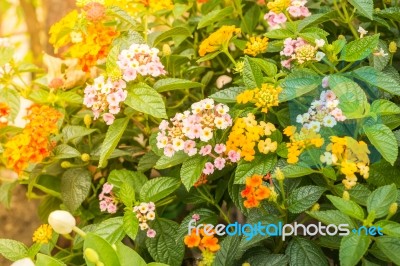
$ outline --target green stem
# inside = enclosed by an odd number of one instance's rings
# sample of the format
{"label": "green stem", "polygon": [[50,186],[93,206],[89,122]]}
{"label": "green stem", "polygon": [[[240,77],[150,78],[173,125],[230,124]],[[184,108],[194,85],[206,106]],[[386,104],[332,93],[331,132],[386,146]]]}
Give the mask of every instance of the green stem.
{"label": "green stem", "polygon": [[76,226],[74,226],[73,229],[73,231],[80,235],[83,239],[84,238],[86,237],[86,233],[82,230]]}
{"label": "green stem", "polygon": [[285,207],[286,205],[286,197],[285,193],[283,180],[278,180],[279,186],[281,192],[282,198],[282,202]]}
{"label": "green stem", "polygon": [[223,51],[228,57],[230,59],[234,66],[236,66],[236,62],[229,52],[227,48],[224,48]]}
{"label": "green stem", "polygon": [[224,212],[221,208],[214,200],[209,192],[205,189],[205,191],[209,193],[206,193],[210,195],[210,198],[201,191],[202,187],[199,187],[197,190],[204,199],[211,204],[217,208],[220,212],[220,213],[225,221],[228,223],[231,223],[229,218]]}
{"label": "green stem", "polygon": [[324,76],[326,75],[319,70],[312,64],[310,65],[313,70],[319,74],[323,76]]}
{"label": "green stem", "polygon": [[349,64],[344,67],[344,68],[339,71],[339,73],[342,73],[349,69],[353,64],[354,63],[349,63]]}

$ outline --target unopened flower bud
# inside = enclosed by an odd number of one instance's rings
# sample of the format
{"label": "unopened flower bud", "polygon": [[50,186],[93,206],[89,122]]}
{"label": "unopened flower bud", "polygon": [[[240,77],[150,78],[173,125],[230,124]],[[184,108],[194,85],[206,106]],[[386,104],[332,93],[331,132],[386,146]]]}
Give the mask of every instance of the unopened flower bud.
{"label": "unopened flower bud", "polygon": [[89,128],[92,122],[92,119],[90,115],[88,114],[87,113],[84,117],[84,124],[85,124],[87,128]]}
{"label": "unopened flower bud", "polygon": [[275,171],[275,177],[278,181],[282,181],[286,178],[285,177],[283,173],[279,167],[277,167]]}
{"label": "unopened flower bud", "polygon": [[311,211],[319,211],[320,207],[321,206],[317,203],[316,203],[312,206]]}
{"label": "unopened flower bud", "polygon": [[339,35],[338,38],[338,40],[344,40],[345,38],[345,36],[343,35]]}
{"label": "unopened flower bud", "polygon": [[73,165],[68,161],[65,161],[61,162],[61,167],[65,169],[68,168],[69,168]]}
{"label": "unopened flower bud", "polygon": [[344,191],[342,197],[344,200],[350,200],[350,196],[348,192],[349,191]]}
{"label": "unopened flower bud", "polygon": [[66,211],[58,210],[51,212],[48,218],[48,222],[50,225],[54,230],[56,232],[59,234],[67,234],[71,233],[73,229],[76,225],[76,221],[72,214]]}
{"label": "unopened flower bud", "polygon": [[392,41],[391,43],[390,41],[389,48],[389,52],[393,54],[396,53],[397,49],[397,45],[396,42]]}
{"label": "unopened flower bud", "polygon": [[241,265],[243,266],[251,266],[251,264],[247,262],[246,262]]}
{"label": "unopened flower bud", "polygon": [[269,200],[275,202],[276,202],[278,195],[274,188],[275,187],[270,187],[270,193]]}
{"label": "unopened flower bud", "polygon": [[89,262],[96,263],[99,261],[99,256],[98,254],[94,249],[90,248],[86,248],[84,252],[84,254],[86,258]]}
{"label": "unopened flower bud", "polygon": [[328,44],[326,47],[326,49],[328,52],[332,52],[334,50],[334,46],[332,44]]}
{"label": "unopened flower bud", "polygon": [[81,156],[81,160],[85,162],[91,161],[90,160],[91,158],[89,154],[85,153],[84,152]]}
{"label": "unopened flower bud", "polygon": [[24,258],[19,260],[18,260],[12,263],[11,266],[35,266],[34,262],[29,258]]}
{"label": "unopened flower bud", "polygon": [[171,48],[168,44],[164,44],[162,48],[163,54],[164,56],[168,56],[171,55]]}
{"label": "unopened flower bud", "polygon": [[398,208],[398,204],[399,203],[395,202],[391,204],[389,208],[389,215],[394,216],[392,215],[396,214]]}

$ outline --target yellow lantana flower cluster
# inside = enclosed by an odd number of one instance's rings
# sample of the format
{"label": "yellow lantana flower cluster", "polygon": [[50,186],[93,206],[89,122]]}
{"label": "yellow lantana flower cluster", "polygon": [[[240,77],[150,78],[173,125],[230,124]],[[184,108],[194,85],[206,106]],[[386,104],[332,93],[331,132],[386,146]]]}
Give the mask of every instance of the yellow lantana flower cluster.
{"label": "yellow lantana flower cluster", "polygon": [[256,56],[259,54],[263,53],[267,50],[268,44],[268,38],[265,37],[263,38],[256,36],[258,37],[251,37],[250,39],[246,44],[246,48],[244,51],[245,54],[250,55],[255,57]]}
{"label": "yellow lantana flower cluster", "polygon": [[278,14],[280,13],[284,13],[289,6],[290,6],[291,2],[291,0],[277,0],[269,2],[267,4],[268,9],[273,12]]}
{"label": "yellow lantana flower cluster", "polygon": [[43,244],[47,244],[52,237],[53,230],[51,226],[48,224],[42,224],[34,233],[32,238],[33,242]]}
{"label": "yellow lantana flower cluster", "polygon": [[318,148],[322,146],[324,142],[324,140],[321,135],[310,129],[302,128],[300,132],[296,132],[296,126],[289,126],[284,129],[284,134],[290,138],[290,142],[287,143],[288,153],[288,157],[287,162],[291,164],[295,164],[299,161],[299,157],[303,151],[309,147],[313,146]]}
{"label": "yellow lantana flower cluster", "polygon": [[224,48],[228,46],[229,42],[233,36],[238,34],[241,32],[240,28],[236,28],[235,26],[223,26],[215,32],[213,33],[200,44],[199,51],[199,55],[202,56],[207,55],[205,54],[213,52]]}
{"label": "yellow lantana flower cluster", "polygon": [[280,86],[275,87],[274,85],[270,84],[262,84],[262,88],[257,88],[250,90],[246,90],[238,95],[236,99],[238,103],[245,104],[249,102],[254,103],[256,107],[261,108],[261,111],[266,113],[268,112],[268,108],[274,106],[278,106],[279,102],[278,97],[282,90]]}
{"label": "yellow lantana flower cluster", "polygon": [[370,161],[368,155],[370,152],[366,143],[362,141],[358,141],[348,136],[340,138],[340,137],[333,136],[330,137],[331,143],[326,147],[327,152],[325,152],[323,156],[320,157],[321,161],[329,165],[331,164],[337,166],[340,170],[345,176],[342,182],[346,189],[350,189],[355,186],[357,182],[357,178],[355,173],[359,173],[366,180],[369,176],[369,166]]}
{"label": "yellow lantana flower cluster", "polygon": [[272,141],[269,137],[263,140],[260,139],[265,136],[270,136],[272,132],[276,130],[275,126],[271,123],[266,123],[262,120],[259,124],[256,120],[254,114],[248,114],[247,117],[240,118],[236,119],[228,138],[226,145],[226,150],[233,150],[240,153],[242,159],[243,158],[247,161],[252,161],[255,157],[255,148],[257,144],[258,151],[262,153],[267,154],[270,152],[275,152],[277,148],[277,141]]}

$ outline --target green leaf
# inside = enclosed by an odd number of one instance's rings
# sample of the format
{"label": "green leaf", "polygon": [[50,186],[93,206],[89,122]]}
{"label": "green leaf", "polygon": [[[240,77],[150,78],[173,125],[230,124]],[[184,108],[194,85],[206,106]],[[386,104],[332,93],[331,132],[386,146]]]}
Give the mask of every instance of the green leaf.
{"label": "green leaf", "polygon": [[379,34],[376,34],[371,36],[367,36],[363,38],[355,40],[345,45],[344,49],[342,50],[340,60],[343,60],[349,62],[353,62],[361,60],[369,56],[374,50],[377,47],[379,39]]}
{"label": "green leaf", "polygon": [[22,243],[18,241],[9,239],[0,239],[0,254],[4,257],[9,260],[14,261],[24,258],[28,256],[28,248]]}
{"label": "green leaf", "polygon": [[[357,183],[351,190],[348,190],[348,191],[350,195],[350,199],[361,205],[366,206],[367,202],[367,199],[371,193],[371,191],[365,186],[361,184]],[[343,184],[339,184],[335,186],[335,188],[337,191],[338,195],[344,194],[343,193],[344,189],[344,185]],[[371,169],[370,172],[371,174]]]}
{"label": "green leaf", "polygon": [[157,161],[161,158],[152,151],[150,151],[140,158],[138,165],[137,170],[143,172],[147,171],[151,169],[156,166]]}
{"label": "green leaf", "polygon": [[298,26],[298,31],[301,32],[304,28],[316,25],[319,25],[324,22],[337,17],[337,12],[335,11],[331,11],[326,13],[313,14],[301,20]]}
{"label": "green leaf", "polygon": [[343,237],[341,243],[339,253],[340,265],[347,266],[352,266],[356,265],[366,252],[371,242],[371,240],[368,236],[361,234],[360,235],[356,234],[350,234]]}
{"label": "green leaf", "polygon": [[199,63],[211,60],[212,59],[219,55],[219,54],[223,52],[220,50],[219,50],[211,53],[209,53],[206,55],[197,60],[196,62]]}
{"label": "green leaf", "polygon": [[111,244],[114,244],[122,240],[125,235],[123,228],[123,218],[121,217],[114,217],[105,220],[96,225],[95,229],[91,232],[93,233],[100,237],[101,237]]}
{"label": "green leaf", "polygon": [[209,96],[209,98],[213,99],[218,102],[225,103],[236,103],[236,97],[246,89],[245,87],[232,87],[222,90],[219,91]]}
{"label": "green leaf", "polygon": [[234,184],[235,178],[236,177],[232,176],[229,181],[228,186],[228,192],[231,199],[234,204],[241,212],[247,216],[247,215],[249,211],[248,209],[244,207],[244,199],[241,195],[241,191],[246,187],[244,185],[240,185]]}
{"label": "green leaf", "polygon": [[171,157],[170,157],[163,155],[160,157],[155,166],[156,169],[165,169],[170,168],[174,166],[182,163],[190,157],[185,153],[182,151],[180,151],[176,153]]}
{"label": "green leaf", "polygon": [[398,81],[388,74],[383,72],[378,71],[372,67],[366,66],[367,67],[362,67],[357,69],[352,72],[355,76],[356,78],[361,80],[366,83],[379,88],[394,95],[400,95],[400,85]]}
{"label": "green leaf", "polygon": [[349,216],[348,216],[337,210],[329,210],[325,211],[310,211],[306,212],[307,214],[316,219],[327,225],[332,224],[338,226],[341,224],[347,224],[352,228],[356,227],[356,226]]}
{"label": "green leaf", "polygon": [[140,192],[140,197],[141,201],[148,202],[150,201],[155,202],[160,200],[166,197],[171,194],[176,190],[178,189],[181,183],[179,179],[180,178],[170,177],[156,177],[146,182],[143,186]]}
{"label": "green leaf", "polygon": [[288,265],[289,258],[285,255],[281,254],[259,254],[252,256],[246,260],[252,266],[277,266]]}
{"label": "green leaf", "polygon": [[131,185],[127,183],[123,183],[118,194],[123,204],[127,207],[132,208],[133,204],[133,203],[135,200],[135,191]]}
{"label": "green leaf", "polygon": [[382,228],[382,232],[386,235],[400,238],[400,224],[396,222],[392,221],[385,220],[381,220],[374,224],[375,227],[379,227],[378,226]]}
{"label": "green leaf", "polygon": [[243,32],[251,34],[258,24],[259,23],[260,13],[260,9],[258,5],[253,5],[245,14],[242,20],[241,21],[240,26]]}
{"label": "green leaf", "polygon": [[198,24],[197,29],[200,29],[208,26],[224,18],[224,17],[232,15],[233,9],[233,7],[231,6],[219,10],[215,10],[210,12],[206,15],[202,17]]}
{"label": "green leaf", "polygon": [[335,171],[332,167],[324,167],[322,170],[322,174],[326,177],[330,179],[335,180],[337,179]]}
{"label": "green leaf", "polygon": [[287,29],[274,29],[276,30],[268,31],[265,35],[265,36],[271,39],[284,39],[295,36],[294,35],[294,33]]}
{"label": "green leaf", "polygon": [[196,156],[191,157],[183,163],[181,169],[180,174],[182,182],[188,191],[190,190],[190,189],[200,177],[207,161],[207,157],[199,155],[194,155]]}
{"label": "green leaf", "polygon": [[[92,233],[87,233],[84,243],[84,251],[88,248],[95,250],[99,257],[99,259],[104,265],[111,266],[118,266],[120,265],[118,256],[117,255],[115,251],[109,243],[105,240],[99,236]],[[87,260],[86,256],[85,258],[86,262],[88,266],[90,266],[94,265],[94,264]]]}
{"label": "green leaf", "polygon": [[81,153],[76,149],[66,144],[61,144],[56,147],[55,147],[53,151],[55,155],[54,158],[55,159],[59,160],[61,159],[65,159],[79,157],[81,156]]}
{"label": "green leaf", "polygon": [[157,81],[154,85],[154,89],[159,92],[162,92],[174,90],[187,89],[201,87],[204,85],[202,83],[190,81],[185,79],[171,78],[165,78],[167,79],[162,79]]}
{"label": "green leaf", "polygon": [[377,246],[381,251],[383,254],[387,256],[390,260],[396,264],[400,264],[400,243],[399,238],[389,237],[391,236],[382,236],[375,239]]}
{"label": "green leaf", "polygon": [[97,130],[95,129],[89,129],[85,127],[81,126],[66,125],[62,130],[63,140],[64,143],[66,143],[70,142],[74,144],[76,144],[80,141],[83,136],[86,136],[91,134]]}
{"label": "green leaf", "polygon": [[393,183],[392,185],[388,185],[380,187],[373,191],[369,197],[368,198],[367,205],[367,209],[370,214],[373,211],[375,211],[376,216],[374,217],[379,218],[384,216],[388,213],[390,205],[394,202],[396,202],[397,196],[397,192],[396,187]]}
{"label": "green leaf", "polygon": [[385,125],[381,124],[372,124],[374,125],[367,126],[367,125],[363,126],[364,131],[370,141],[385,159],[385,160],[394,165],[398,155],[398,148],[395,144],[396,144],[396,138],[394,134],[390,129],[390,128]]}
{"label": "green leaf", "polygon": [[266,155],[260,154],[261,155],[256,155],[254,160],[250,162],[242,160],[240,160],[238,164],[235,172],[235,176],[234,183],[237,184],[244,184],[247,177],[250,177],[255,174],[264,175],[271,171],[275,165],[277,161],[276,154],[270,154]]}
{"label": "green leaf", "polygon": [[62,262],[52,257],[48,256],[44,254],[39,253],[36,258],[37,258],[35,265],[38,266],[62,266],[67,265]]}
{"label": "green leaf", "polygon": [[363,210],[359,205],[354,202],[350,200],[345,200],[342,198],[335,196],[331,195],[327,195],[327,197],[337,209],[346,214],[361,221],[363,221],[365,215]]}
{"label": "green leaf", "polygon": [[305,176],[313,173],[314,171],[314,170],[308,167],[297,165],[287,164],[289,165],[284,166],[281,170],[286,178],[293,178]]}
{"label": "green leaf", "polygon": [[361,14],[371,20],[373,20],[373,9],[374,5],[373,0],[348,0],[349,3]]}
{"label": "green leaf", "polygon": [[264,59],[258,58],[249,58],[253,61],[259,66],[264,73],[270,77],[274,77],[277,73],[277,68],[276,64],[273,63]]}
{"label": "green leaf", "polygon": [[227,266],[234,265],[235,259],[239,257],[240,258],[242,254],[238,254],[238,249],[240,242],[240,238],[237,234],[233,236],[229,236],[224,239],[221,243],[220,245],[221,247],[216,254],[214,259],[213,266]]}
{"label": "green leaf", "polygon": [[105,167],[107,160],[114,150],[119,142],[128,124],[129,120],[127,117],[125,118],[116,119],[112,125],[108,128],[104,141],[101,147],[99,165],[97,166],[101,168]]}
{"label": "green leaf", "polygon": [[262,84],[263,80],[263,76],[260,67],[247,56],[246,56],[244,60],[243,77],[243,81],[245,85],[248,89],[260,88]]}
{"label": "green leaf", "polygon": [[322,187],[310,185],[311,186],[305,186],[298,188],[291,192],[288,199],[288,210],[293,213],[300,213],[306,210],[316,203],[326,189]]}
{"label": "green leaf", "polygon": [[120,169],[122,170],[113,170],[108,177],[108,182],[114,185],[113,189],[117,190],[121,188],[124,183],[129,184],[130,187],[134,188],[136,193],[139,194],[142,187],[147,181],[148,180],[146,176],[142,173],[140,172],[131,171],[124,169]]}
{"label": "green leaf", "polygon": [[389,7],[379,10],[375,11],[375,13],[377,16],[391,20],[398,21],[400,21],[400,7],[396,6],[394,7]]}
{"label": "green leaf", "polygon": [[169,30],[162,32],[154,41],[152,45],[153,47],[157,46],[160,42],[167,40],[166,39],[178,36],[187,37],[191,36],[191,33],[187,28],[183,27],[176,27]]}
{"label": "green leaf", "polygon": [[128,106],[140,112],[151,115],[157,118],[167,118],[165,107],[163,100],[160,94],[155,91],[154,89],[143,83],[140,83],[135,85],[129,85],[127,91],[128,89],[128,95],[125,102]]}
{"label": "green leaf", "polygon": [[117,254],[119,258],[121,265],[122,266],[133,266],[131,265],[140,266],[147,266],[147,265],[144,259],[135,251],[131,248],[121,243],[117,243]]}
{"label": "green leaf", "polygon": [[[390,60],[390,56],[376,56],[372,54],[371,54],[368,59],[369,59],[369,65],[375,68],[376,70],[381,71],[387,66]],[[383,40],[379,40],[378,45],[375,49],[380,51],[381,49],[385,52],[383,53],[389,54],[388,44],[384,41]]]}
{"label": "green leaf", "polygon": [[298,237],[294,237],[290,242],[285,252],[289,259],[290,260],[289,265],[303,266],[316,265],[321,266],[329,264],[324,254],[320,248],[316,244],[309,240],[304,238]]}
{"label": "green leaf", "polygon": [[333,75],[329,77],[329,84],[332,89],[340,102],[339,107],[343,112],[346,115],[347,119],[351,119],[364,117],[369,111],[369,106],[366,95],[361,87],[356,83],[350,79],[337,75]]}
{"label": "green leaf", "polygon": [[57,102],[61,102],[61,103],[65,102],[70,104],[74,104],[81,105],[83,101],[83,97],[76,92],[72,91],[67,91],[65,92],[61,91],[57,93],[57,95],[59,99]]}
{"label": "green leaf", "polygon": [[107,13],[112,16],[116,17],[128,24],[129,24],[132,29],[139,30],[140,25],[125,11],[119,7],[117,6],[109,6],[111,7],[107,7]]}
{"label": "green leaf", "polygon": [[124,212],[123,221],[123,229],[126,234],[133,240],[135,240],[136,237],[139,229],[139,222],[137,217],[136,216],[136,212],[135,214],[132,210],[132,208],[126,208],[128,209]]}
{"label": "green leaf", "polygon": [[322,82],[322,78],[313,71],[306,69],[300,69],[294,71],[285,78],[281,84],[283,90],[279,96],[279,101],[282,102],[288,101],[301,96],[316,89]]}
{"label": "green leaf", "polygon": [[371,111],[377,114],[378,115],[389,115],[400,114],[400,107],[396,104],[390,101],[383,99],[378,99],[373,102],[371,106]]}
{"label": "green leaf", "polygon": [[73,212],[80,207],[81,203],[85,200],[88,195],[90,191],[91,183],[92,179],[89,171],[79,168],[73,168],[65,171],[61,179],[61,196],[66,207],[72,212]]}
{"label": "green leaf", "polygon": [[182,262],[185,249],[183,242],[178,242],[175,240],[178,232],[179,225],[175,222],[162,218],[158,218],[153,221],[152,227],[156,232],[156,236],[153,238],[146,238],[146,245],[150,254],[155,261],[165,263],[171,266],[180,266]]}

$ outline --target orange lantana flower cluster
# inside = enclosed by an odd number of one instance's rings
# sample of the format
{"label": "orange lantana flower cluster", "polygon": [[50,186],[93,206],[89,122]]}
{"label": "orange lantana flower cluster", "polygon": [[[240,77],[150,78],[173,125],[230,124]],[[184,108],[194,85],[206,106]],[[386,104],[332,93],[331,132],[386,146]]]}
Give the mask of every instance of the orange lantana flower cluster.
{"label": "orange lantana flower cluster", "polygon": [[10,108],[9,107],[6,103],[0,102],[0,128],[6,126],[8,123],[8,116],[10,112]]}
{"label": "orange lantana flower cluster", "polygon": [[251,176],[246,179],[246,188],[242,191],[241,192],[241,196],[247,199],[244,201],[244,205],[246,208],[250,208],[259,207],[260,201],[269,198],[271,191],[268,187],[263,185],[262,182],[262,178],[264,178],[260,175],[254,174],[256,175]]}
{"label": "orange lantana flower cluster", "polygon": [[185,236],[184,241],[185,245],[190,248],[198,247],[202,252],[208,251],[209,252],[216,252],[220,249],[220,245],[218,243],[218,238],[214,237],[215,231],[213,230],[207,230],[207,232],[211,232],[213,234],[211,235],[206,235],[203,228],[198,229],[194,228],[191,233],[190,235]]}
{"label": "orange lantana flower cluster", "polygon": [[62,116],[58,111],[48,106],[34,105],[28,109],[28,114],[26,118],[29,122],[20,134],[17,135],[10,139],[5,145],[5,151],[3,154],[6,160],[6,165],[8,168],[12,168],[19,174],[25,169],[26,169],[29,163],[39,163],[50,154],[51,145],[49,139],[50,135],[55,133],[58,131],[57,124],[58,119]]}

